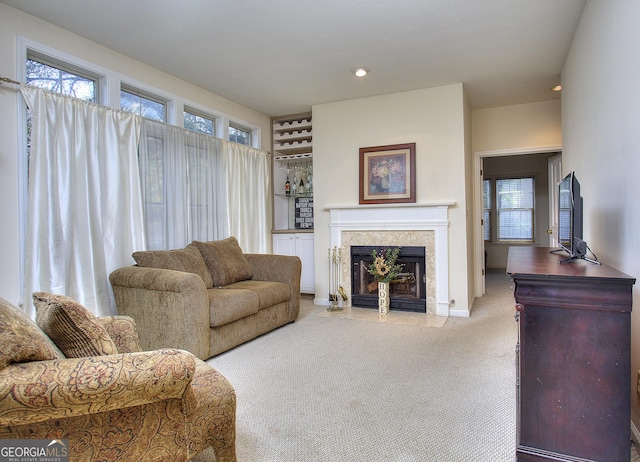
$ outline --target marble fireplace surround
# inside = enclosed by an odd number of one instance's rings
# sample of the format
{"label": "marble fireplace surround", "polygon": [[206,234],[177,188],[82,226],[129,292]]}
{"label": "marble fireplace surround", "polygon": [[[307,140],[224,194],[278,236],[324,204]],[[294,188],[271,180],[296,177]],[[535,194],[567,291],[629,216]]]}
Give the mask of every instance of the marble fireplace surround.
{"label": "marble fireplace surround", "polygon": [[354,245],[425,246],[426,274],[426,314],[449,316],[448,208],[454,206],[453,202],[446,203],[436,203],[342,206],[327,207],[330,213],[330,248],[338,247],[342,252],[341,269],[341,283],[349,298],[345,305],[350,307],[351,293],[351,269],[350,247]]}

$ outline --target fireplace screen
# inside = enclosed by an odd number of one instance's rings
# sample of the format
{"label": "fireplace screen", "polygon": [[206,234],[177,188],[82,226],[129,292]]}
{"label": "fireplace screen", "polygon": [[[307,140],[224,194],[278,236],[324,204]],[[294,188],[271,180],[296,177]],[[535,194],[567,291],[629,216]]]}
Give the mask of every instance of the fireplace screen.
{"label": "fireplace screen", "polygon": [[[403,265],[402,273],[390,283],[390,310],[396,310],[422,312],[426,312],[426,285],[425,262],[425,247],[401,246],[399,256],[398,263]],[[378,308],[378,295],[377,280],[368,271],[369,265],[373,263],[372,254],[374,250],[380,251],[385,247],[379,246],[351,246],[352,306]]]}

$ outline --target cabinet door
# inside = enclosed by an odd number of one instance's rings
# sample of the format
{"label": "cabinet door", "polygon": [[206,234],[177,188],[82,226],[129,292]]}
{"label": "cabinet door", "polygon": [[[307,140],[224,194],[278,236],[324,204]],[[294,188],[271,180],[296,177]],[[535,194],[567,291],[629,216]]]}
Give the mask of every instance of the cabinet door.
{"label": "cabinet door", "polygon": [[301,288],[301,292],[311,294],[315,293],[314,260],[314,235],[311,233],[300,233],[295,236],[296,253],[300,258],[302,262]]}
{"label": "cabinet door", "polygon": [[294,256],[296,255],[296,246],[294,236],[294,234],[273,234],[273,253],[276,254]]}

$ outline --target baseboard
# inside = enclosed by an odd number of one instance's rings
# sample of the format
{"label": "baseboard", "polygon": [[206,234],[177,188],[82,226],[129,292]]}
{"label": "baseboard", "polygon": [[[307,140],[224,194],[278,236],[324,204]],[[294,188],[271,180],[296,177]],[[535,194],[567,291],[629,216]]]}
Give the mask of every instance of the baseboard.
{"label": "baseboard", "polygon": [[449,316],[454,317],[466,317],[466,318],[470,317],[470,310],[460,309],[450,309],[449,312]]}

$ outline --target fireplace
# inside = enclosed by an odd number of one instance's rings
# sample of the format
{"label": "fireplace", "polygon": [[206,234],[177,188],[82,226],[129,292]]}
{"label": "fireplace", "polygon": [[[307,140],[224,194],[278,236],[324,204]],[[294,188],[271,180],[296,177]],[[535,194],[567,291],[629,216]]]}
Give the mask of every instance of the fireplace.
{"label": "fireplace", "polygon": [[[425,248],[418,246],[400,246],[400,251],[397,263],[404,265],[402,272],[397,278],[390,282],[390,310],[408,311],[426,313],[426,286],[425,259]],[[352,306],[378,308],[378,298],[377,281],[368,271],[368,267],[373,261],[372,254],[374,250],[379,252],[385,247],[379,246],[350,246],[351,264],[351,284]]]}
{"label": "fireplace", "polygon": [[[351,277],[350,248],[355,245],[405,246],[424,246],[426,256],[426,313],[442,316],[450,316],[449,293],[449,282],[448,209],[456,204],[452,202],[423,204],[357,205],[333,206],[328,208],[330,215],[330,248],[336,247],[342,249],[342,266],[341,277],[346,293],[352,289]],[[353,306],[351,293],[347,293],[346,306]],[[318,304],[330,304],[329,300],[318,299]]]}

